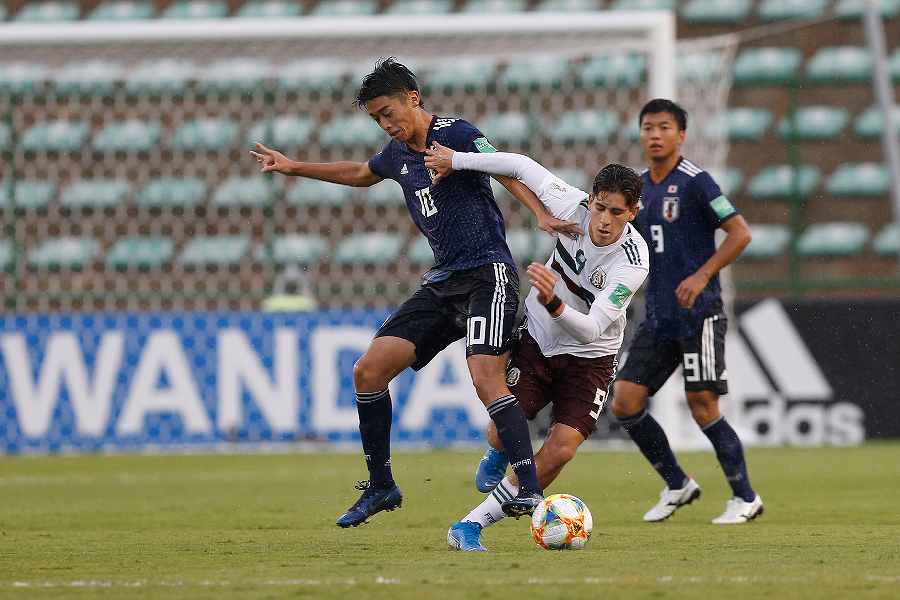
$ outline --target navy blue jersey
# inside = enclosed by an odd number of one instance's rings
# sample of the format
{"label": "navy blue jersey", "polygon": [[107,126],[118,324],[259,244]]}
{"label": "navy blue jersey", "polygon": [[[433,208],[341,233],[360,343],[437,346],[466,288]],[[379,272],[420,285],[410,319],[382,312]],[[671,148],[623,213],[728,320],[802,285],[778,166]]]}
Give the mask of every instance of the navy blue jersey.
{"label": "navy blue jersey", "polygon": [[721,289],[718,275],[714,276],[696,300],[692,310],[679,307],[674,291],[683,280],[697,271],[716,252],[715,231],[724,221],[739,214],[709,174],[682,157],[672,171],[658,184],[653,184],[648,170],[642,174],[643,185],[640,212],[633,223],[650,247],[650,271],[646,290],[647,324],[659,337],[675,339],[695,336],[699,332],[704,316],[721,310]]}
{"label": "navy blue jersey", "polygon": [[[474,171],[456,171],[434,185],[424,162],[425,154],[413,151],[404,143],[392,140],[367,163],[371,171],[381,177],[396,180],[402,187],[408,209],[413,220],[428,240],[435,256],[435,265],[425,276],[425,282],[442,280],[452,272],[500,262],[516,266],[505,239],[505,222],[493,196],[488,175]],[[434,116],[427,132],[426,147],[435,141],[454,150],[469,152],[494,152],[495,150],[480,131],[466,120]]]}

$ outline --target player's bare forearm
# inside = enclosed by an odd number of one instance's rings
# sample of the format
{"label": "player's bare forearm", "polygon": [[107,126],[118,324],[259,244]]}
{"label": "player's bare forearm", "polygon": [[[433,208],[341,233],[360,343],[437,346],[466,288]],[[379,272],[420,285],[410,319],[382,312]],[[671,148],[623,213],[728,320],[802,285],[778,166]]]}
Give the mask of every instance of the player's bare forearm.
{"label": "player's bare forearm", "polygon": [[340,184],[358,187],[367,187],[379,182],[382,178],[372,172],[368,167],[367,163],[362,163],[347,161],[328,163],[309,163],[292,161],[290,175],[305,177]]}
{"label": "player's bare forearm", "polygon": [[513,196],[533,213],[537,219],[538,228],[550,234],[561,234],[571,238],[584,233],[577,223],[559,219],[553,215],[528,186],[516,179],[507,176],[493,175]]}

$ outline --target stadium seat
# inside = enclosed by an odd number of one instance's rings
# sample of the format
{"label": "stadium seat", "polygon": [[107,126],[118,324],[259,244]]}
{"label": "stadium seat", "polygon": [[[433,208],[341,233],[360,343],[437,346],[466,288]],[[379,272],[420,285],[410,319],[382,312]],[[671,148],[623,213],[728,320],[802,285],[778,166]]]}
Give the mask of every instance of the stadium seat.
{"label": "stadium seat", "polygon": [[809,59],[806,69],[806,77],[811,81],[819,83],[857,83],[870,81],[872,70],[872,59],[868,50],[862,47],[850,46],[824,47]]}
{"label": "stadium seat", "polygon": [[528,142],[532,132],[531,121],[528,115],[518,111],[512,112],[490,114],[481,119],[480,128],[498,150],[504,150],[503,146],[523,144]]}
{"label": "stadium seat", "polygon": [[99,255],[100,245],[96,239],[85,237],[73,237],[65,236],[47,239],[29,252],[27,260],[30,266],[41,269],[81,269],[90,264]]}
{"label": "stadium seat", "polygon": [[177,261],[180,265],[190,267],[238,265],[247,254],[250,247],[250,241],[248,236],[238,235],[222,235],[218,236],[195,237],[188,242]]}
{"label": "stadium seat", "polygon": [[289,234],[275,237],[272,241],[270,248],[265,245],[261,245],[257,257],[262,260],[269,259],[280,265],[291,264],[310,265],[320,260],[328,252],[328,242],[320,236],[316,235]]}
{"label": "stadium seat", "polygon": [[[880,137],[885,126],[883,114],[879,107],[874,107],[867,110],[856,119],[854,126],[854,130],[857,135],[864,138],[871,138]],[[894,120],[897,131],[900,132],[900,105],[896,105],[894,111]]]}
{"label": "stadium seat", "polygon": [[847,163],[839,166],[835,172],[827,179],[826,190],[830,195],[838,197],[873,196],[887,196],[890,184],[890,179],[888,171],[883,165],[875,163]]}
{"label": "stadium seat", "polygon": [[424,81],[425,86],[433,88],[450,91],[460,90],[471,91],[484,88],[494,82],[497,68],[497,61],[491,58],[471,57],[462,57],[442,60],[433,65]]}
{"label": "stadium seat", "polygon": [[619,126],[618,114],[604,110],[584,110],[582,111],[570,111],[561,114],[559,119],[551,126],[548,133],[552,140],[558,143],[565,143],[569,142],[580,143],[605,142],[613,135]]}
{"label": "stadium seat", "polygon": [[727,112],[717,114],[704,124],[704,131],[708,137],[717,137],[724,134],[732,141],[759,141],[764,137],[772,121],[772,115],[770,111],[764,108],[737,107],[727,109]]}
{"label": "stadium seat", "polygon": [[395,0],[385,9],[385,14],[396,15],[437,15],[450,13],[453,9],[453,3],[449,0]]}
{"label": "stadium seat", "polygon": [[646,59],[644,55],[635,53],[617,52],[618,53],[596,55],[584,63],[578,70],[579,79],[584,86],[598,86],[606,88],[635,88],[640,86],[645,76],[646,64]]}
{"label": "stadium seat", "polygon": [[892,78],[894,82],[900,81],[900,46],[894,50],[894,51],[890,57],[889,62],[889,70]]}
{"label": "stadium seat", "polygon": [[602,9],[602,3],[597,0],[543,0],[537,7],[536,11],[543,12],[565,12],[563,13],[596,11]]}
{"label": "stadium seat", "polygon": [[323,147],[343,147],[374,146],[388,143],[389,139],[382,129],[368,115],[360,114],[354,114],[349,116],[336,116],[328,123],[319,129],[319,140]]}
{"label": "stadium seat", "polygon": [[193,62],[187,59],[154,59],[137,64],[134,68],[130,68],[125,76],[125,88],[128,93],[134,95],[144,94],[157,95],[169,95],[180,96],[185,92],[189,81],[194,77],[197,70]]}
{"label": "stadium seat", "polygon": [[170,261],[174,251],[174,244],[169,238],[150,236],[133,236],[118,240],[108,252],[105,261],[106,267],[113,269],[127,269],[131,268],[144,269],[158,268]]}
{"label": "stadium seat", "polygon": [[499,80],[501,85],[509,89],[524,90],[535,88],[558,89],[569,73],[569,64],[565,58],[551,56],[547,57],[534,56],[516,59],[509,63]]}
{"label": "stadium seat", "polygon": [[228,11],[227,6],[224,2],[213,0],[182,0],[172,4],[162,13],[161,18],[166,19],[185,20],[214,19],[222,18],[226,16]]}
{"label": "stadium seat", "polygon": [[761,224],[753,223],[751,227],[752,238],[751,242],[741,254],[741,259],[767,259],[779,257],[785,253],[791,237],[789,228],[785,225]]}
{"label": "stadium seat", "polygon": [[674,11],[676,8],[676,0],[616,0],[609,6],[615,10],[669,10]]}
{"label": "stadium seat", "polygon": [[207,185],[203,180],[195,178],[161,178],[153,180],[144,187],[138,195],[137,201],[138,205],[147,208],[189,208],[202,202],[207,194]]}
{"label": "stadium seat", "polygon": [[128,121],[110,123],[98,132],[94,139],[93,144],[94,149],[101,152],[147,152],[153,149],[158,143],[162,125],[158,122],[150,122],[133,119]]}
{"label": "stadium seat", "polygon": [[330,58],[310,58],[291,62],[283,66],[279,66],[277,70],[278,84],[282,89],[293,91],[307,91],[314,90],[322,92],[331,92],[342,88],[342,81],[351,68],[347,63],[338,59]]}
{"label": "stadium seat", "polygon": [[62,205],[68,208],[88,208],[97,209],[113,207],[124,202],[130,191],[130,187],[127,181],[119,179],[96,179],[75,181],[62,188],[60,201]]}
{"label": "stadium seat", "polygon": [[10,127],[5,123],[0,123],[0,151],[5,150],[12,146],[12,139]]}
{"label": "stadium seat", "polygon": [[806,197],[813,193],[818,186],[820,178],[820,171],[817,167],[810,165],[800,166],[799,177],[795,177],[794,169],[788,165],[767,166],[751,180],[748,186],[748,191],[754,199],[789,198],[795,193],[795,186],[802,197]]}
{"label": "stadium seat", "polygon": [[506,233],[506,240],[512,254],[517,263],[526,265],[532,260],[535,251],[533,230],[527,229],[509,229]]}
{"label": "stadium seat", "polygon": [[12,62],[10,63],[0,63],[0,94],[25,94],[34,93],[40,89],[42,85],[50,79],[48,66],[40,63]]}
{"label": "stadium seat", "polygon": [[236,16],[243,18],[267,18],[296,17],[301,14],[301,7],[299,3],[285,0],[249,0],[241,7]]}
{"label": "stadium seat", "polygon": [[236,143],[239,131],[238,124],[223,118],[204,118],[185,122],[173,133],[170,142],[172,147],[179,150],[192,151],[212,151],[221,150],[232,146]]}
{"label": "stadium seat", "polygon": [[287,191],[286,199],[289,203],[299,206],[340,206],[350,201],[353,193],[353,187],[312,179],[302,178]]}
{"label": "stadium seat", "polygon": [[619,135],[622,140],[633,142],[637,142],[640,137],[640,129],[638,121],[638,114],[634,114],[627,119],[619,130]]}
{"label": "stadium seat", "polygon": [[67,1],[44,1],[40,2],[26,2],[14,17],[14,21],[25,22],[47,22],[70,21],[78,20],[79,16],[79,10],[77,2]]}
{"label": "stadium seat", "polygon": [[[845,20],[860,19],[864,12],[865,0],[839,0],[834,11],[838,17]],[[892,18],[900,15],[900,0],[880,0],[881,14],[883,18]]]}
{"label": "stadium seat", "polygon": [[320,0],[311,11],[311,16],[362,16],[375,14],[377,7],[374,0]]}
{"label": "stadium seat", "polygon": [[337,247],[334,258],[338,264],[347,265],[360,265],[364,264],[377,265],[386,265],[392,263],[398,259],[403,242],[402,238],[397,234],[382,232],[354,234],[342,240]]}
{"label": "stadium seat", "polygon": [[212,204],[219,207],[262,206],[271,203],[273,196],[270,180],[258,175],[248,177],[232,176],[225,179],[216,190],[212,199]]}
{"label": "stadium seat", "polygon": [[5,5],[0,5],[0,21],[2,21],[6,19],[7,15],[7,13]]}
{"label": "stadium seat", "polygon": [[828,2],[825,0],[762,0],[758,8],[759,18],[764,21],[773,21],[789,19],[810,19],[819,17],[824,15]]}
{"label": "stadium seat", "polygon": [[229,93],[233,92],[246,93],[252,93],[259,92],[265,80],[272,76],[274,70],[272,65],[267,61],[255,58],[245,57],[230,57],[230,58],[214,62],[204,68],[198,82],[198,88],[205,93]]}
{"label": "stadium seat", "polygon": [[418,236],[410,246],[407,253],[408,258],[412,263],[420,265],[430,265],[434,263],[434,257],[433,252],[427,239],[423,236]]}
{"label": "stadium seat", "polygon": [[62,120],[38,122],[24,132],[21,141],[21,147],[27,151],[53,151],[60,152],[81,150],[87,141],[89,133],[89,126],[86,122]]}
{"label": "stadium seat", "polygon": [[884,256],[896,256],[900,255],[900,226],[896,223],[892,223],[883,227],[876,237],[873,242],[873,248],[877,254]]}
{"label": "stadium seat", "polygon": [[685,22],[695,24],[739,24],[749,16],[752,4],[751,0],[691,0],[680,9],[680,16]]}
{"label": "stadium seat", "polygon": [[66,95],[72,94],[89,95],[112,95],[116,82],[124,78],[124,69],[120,63],[106,60],[95,60],[83,61],[79,60],[68,63],[56,74],[53,80],[57,92]]}
{"label": "stadium seat", "polygon": [[405,198],[402,188],[395,182],[390,180],[386,180],[371,187],[367,188],[364,192],[365,203],[377,206],[396,206],[400,207],[405,206]]}
{"label": "stadium seat", "polygon": [[748,49],[741,52],[736,60],[733,68],[734,82],[739,85],[778,84],[785,84],[795,79],[799,68],[802,62],[802,55],[800,50],[796,48],[762,47]]}
{"label": "stadium seat", "polygon": [[4,270],[9,268],[13,261],[13,243],[9,240],[0,240],[0,269]]}
{"label": "stadium seat", "polygon": [[149,19],[153,18],[154,9],[153,3],[145,0],[138,1],[134,0],[117,0],[102,3],[89,14],[88,19],[94,21],[131,21]]}
{"label": "stadium seat", "polygon": [[801,235],[797,244],[798,253],[803,256],[810,257],[839,256],[854,256],[862,253],[870,235],[868,228],[863,223],[843,222],[810,224]]}
{"label": "stadium seat", "polygon": [[716,81],[722,77],[725,66],[723,53],[717,52],[692,52],[679,57],[677,63],[677,74],[679,81],[696,82],[707,82]]}
{"label": "stadium seat", "polygon": [[279,116],[271,119],[266,119],[258,122],[250,129],[248,140],[250,144],[261,142],[266,146],[280,148],[294,148],[306,145],[309,141],[314,128],[312,120],[305,117]]}
{"label": "stadium seat", "polygon": [[468,0],[462,8],[462,13],[491,14],[505,14],[525,11],[526,5],[526,0]]}
{"label": "stadium seat", "polygon": [[784,117],[779,124],[779,134],[784,139],[817,140],[829,140],[837,138],[844,130],[849,120],[849,111],[844,108],[824,106],[810,106],[798,108],[793,123],[788,117]]}
{"label": "stadium seat", "polygon": [[743,173],[740,169],[733,167],[727,167],[724,172],[712,172],[710,174],[719,186],[723,193],[729,196],[737,194],[744,179]]}
{"label": "stadium seat", "polygon": [[[39,210],[45,208],[56,195],[57,188],[55,182],[30,180],[19,180],[14,184],[15,207],[16,209],[28,211],[33,210]],[[6,204],[9,205],[9,198],[5,196]],[[8,191],[5,184],[4,192]]]}

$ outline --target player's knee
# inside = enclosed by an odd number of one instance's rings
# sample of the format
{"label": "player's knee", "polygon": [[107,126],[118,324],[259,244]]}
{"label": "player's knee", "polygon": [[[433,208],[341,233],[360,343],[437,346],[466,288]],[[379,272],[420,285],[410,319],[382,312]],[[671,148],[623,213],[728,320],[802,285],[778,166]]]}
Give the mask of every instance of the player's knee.
{"label": "player's knee", "polygon": [[688,401],[689,407],[693,418],[698,425],[702,427],[712,422],[720,416],[718,401],[717,397],[708,397],[706,394],[701,396],[689,396]]}
{"label": "player's knee", "polygon": [[637,386],[629,382],[617,381],[614,387],[614,394],[611,409],[614,415],[618,418],[632,416],[643,410],[646,405],[646,398],[645,394],[641,393]]}
{"label": "player's knee", "polygon": [[367,358],[367,355],[363,355],[354,365],[353,372],[354,384],[357,391],[380,391],[386,387],[389,382],[385,380],[385,374],[376,361],[372,361]]}

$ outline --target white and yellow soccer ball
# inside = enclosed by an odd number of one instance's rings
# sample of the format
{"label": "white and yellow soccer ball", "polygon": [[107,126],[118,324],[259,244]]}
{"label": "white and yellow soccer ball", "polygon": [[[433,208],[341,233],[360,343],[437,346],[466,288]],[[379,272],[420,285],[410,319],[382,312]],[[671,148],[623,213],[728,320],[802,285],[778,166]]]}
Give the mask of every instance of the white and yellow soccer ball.
{"label": "white and yellow soccer ball", "polygon": [[556,550],[583,549],[590,538],[593,524],[591,512],[583,501],[573,495],[565,494],[555,494],[545,498],[535,510],[532,516],[531,530],[534,541],[544,549]]}

